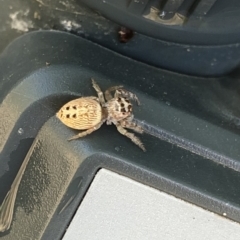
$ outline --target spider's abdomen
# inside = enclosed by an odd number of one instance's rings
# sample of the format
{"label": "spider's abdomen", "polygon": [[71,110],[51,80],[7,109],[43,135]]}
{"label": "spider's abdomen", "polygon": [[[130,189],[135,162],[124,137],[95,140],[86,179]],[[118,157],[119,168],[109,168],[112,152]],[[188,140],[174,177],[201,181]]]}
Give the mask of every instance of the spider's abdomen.
{"label": "spider's abdomen", "polygon": [[57,117],[62,123],[71,128],[79,130],[83,130],[91,128],[98,124],[102,119],[102,110],[101,106],[98,101],[94,99],[91,97],[82,97],[84,98],[79,98],[71,101],[67,103],[58,111],[56,115]]}
{"label": "spider's abdomen", "polygon": [[121,97],[117,97],[119,98],[114,98],[110,100],[107,104],[108,112],[108,121],[115,123],[118,121],[119,121],[126,118],[130,115],[132,114],[132,105],[128,99]]}

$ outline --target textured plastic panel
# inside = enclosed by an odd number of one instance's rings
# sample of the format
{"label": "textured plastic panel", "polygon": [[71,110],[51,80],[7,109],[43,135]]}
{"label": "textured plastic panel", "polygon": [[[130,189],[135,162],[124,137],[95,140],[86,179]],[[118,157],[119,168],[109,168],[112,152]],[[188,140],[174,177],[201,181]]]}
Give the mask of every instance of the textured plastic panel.
{"label": "textured plastic panel", "polygon": [[[95,0],[82,0],[78,3],[84,3],[104,16],[114,21],[118,24],[129,28],[138,33],[127,43],[121,47],[114,41],[104,36],[98,37],[90,37],[101,44],[132,58],[154,66],[182,73],[206,77],[227,75],[240,65],[239,24],[240,13],[239,0],[223,1],[225,0],[202,0],[198,1],[186,0],[164,0],[160,1],[150,0],[105,0],[101,1]],[[152,6],[157,7],[160,11],[158,15],[163,15],[167,13],[174,13],[179,7],[179,11],[188,6],[189,2],[193,2],[197,3],[187,22],[180,26],[172,26],[161,24],[150,20],[143,16],[148,15]],[[173,18],[170,16],[166,16],[166,19]]]}
{"label": "textured plastic panel", "polygon": [[[100,1],[96,0],[79,0],[79,2],[83,2],[87,5],[96,10],[108,18],[113,20],[121,25],[126,26],[139,32],[145,35],[169,42],[197,45],[213,45],[238,43],[240,35],[239,34],[240,8],[240,4],[238,0],[231,0],[227,1],[221,0],[142,0],[104,0]],[[186,17],[185,21],[181,24],[169,25],[167,20],[172,19],[175,13]],[[151,14],[151,9],[153,7],[159,11],[154,20],[146,17],[147,15]]]}
{"label": "textured plastic panel", "polygon": [[[2,201],[28,151],[29,164],[23,177],[17,197],[13,222],[10,230],[0,235],[4,239],[60,239],[63,234],[97,171],[101,168],[106,168],[200,206],[240,222],[239,188],[240,180],[239,122],[237,117],[239,113],[239,81],[232,78],[213,79],[195,78],[166,71],[152,67],[114,53],[88,41],[65,33],[40,31],[23,36],[16,40],[0,55],[0,98],[1,130],[0,145],[1,149],[0,162],[0,188],[0,201]],[[138,95],[142,105],[134,108],[135,116],[153,136],[145,134],[141,137],[147,149],[145,154],[129,140],[117,132],[114,126],[105,126],[91,135],[77,141],[67,142],[68,138],[76,133],[59,122],[53,114],[66,102],[78,96],[87,96],[95,94],[90,81],[91,77],[95,78],[103,89],[113,85],[121,84]]]}

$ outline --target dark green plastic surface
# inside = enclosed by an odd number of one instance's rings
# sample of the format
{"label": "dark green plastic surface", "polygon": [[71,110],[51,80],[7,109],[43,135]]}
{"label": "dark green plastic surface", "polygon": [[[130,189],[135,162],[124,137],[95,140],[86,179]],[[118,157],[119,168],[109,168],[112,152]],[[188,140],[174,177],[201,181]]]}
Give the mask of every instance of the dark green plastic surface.
{"label": "dark green plastic surface", "polygon": [[[98,169],[103,167],[119,173],[220,214],[226,213],[229,218],[240,222],[239,186],[240,182],[239,119],[239,80],[232,78],[212,79],[196,78],[161,70],[119,55],[83,39],[65,33],[40,31],[23,36],[12,43],[0,57],[0,100],[1,128],[0,182],[0,202],[4,198],[26,154],[31,146],[30,160],[18,192],[13,222],[11,229],[0,235],[3,239],[61,239],[76,209]],[[137,94],[142,104],[134,109],[136,120],[140,121],[151,135],[147,134],[140,136],[147,149],[145,154],[129,140],[118,133],[114,126],[104,126],[96,132],[82,139],[71,142],[66,140],[77,132],[67,128],[56,119],[54,114],[64,103],[78,96],[87,96],[95,94],[91,86],[90,77],[94,77],[102,89],[115,85],[122,84],[128,89]]]}

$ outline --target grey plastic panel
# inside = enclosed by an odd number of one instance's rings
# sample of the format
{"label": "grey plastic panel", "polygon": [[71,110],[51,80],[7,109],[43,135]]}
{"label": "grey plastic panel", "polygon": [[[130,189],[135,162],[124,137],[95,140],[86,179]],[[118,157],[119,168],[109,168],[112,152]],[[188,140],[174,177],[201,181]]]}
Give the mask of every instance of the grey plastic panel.
{"label": "grey plastic panel", "polygon": [[97,240],[101,239],[108,240],[124,240],[149,240],[147,239],[156,240],[162,239],[167,240],[201,240],[205,239],[212,240],[235,240],[239,239],[240,233],[240,224],[234,222],[167,194],[105,169],[101,169],[96,176],[65,234],[62,240]]}

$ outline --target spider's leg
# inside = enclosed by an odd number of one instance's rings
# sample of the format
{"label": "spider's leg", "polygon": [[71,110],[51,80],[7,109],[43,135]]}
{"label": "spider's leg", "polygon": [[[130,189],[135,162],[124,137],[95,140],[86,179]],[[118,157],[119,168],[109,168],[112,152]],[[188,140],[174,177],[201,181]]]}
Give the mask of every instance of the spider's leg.
{"label": "spider's leg", "polygon": [[116,90],[121,88],[124,86],[120,85],[119,86],[115,86],[108,88],[105,92],[105,97],[107,101],[108,101],[113,98],[111,92],[116,91]]}
{"label": "spider's leg", "polygon": [[127,128],[132,130],[138,133],[141,133],[141,135],[144,131],[142,127],[137,123],[135,122],[131,122],[133,121],[126,119],[124,119],[120,121],[120,123],[123,128]]}
{"label": "spider's leg", "polygon": [[95,131],[99,129],[104,122],[103,119],[102,121],[93,127],[89,129],[88,129],[85,131],[81,132],[78,134],[68,139],[68,141],[74,140],[82,137],[86,137],[85,136],[90,134]]}
{"label": "spider's leg", "polygon": [[103,93],[100,88],[99,86],[93,78],[91,78],[92,82],[92,85],[96,92],[97,92],[99,100],[102,106],[103,105],[105,104],[105,100],[103,94]]}
{"label": "spider's leg", "polygon": [[131,92],[128,91],[124,89],[117,89],[114,96],[114,97],[118,98],[116,97],[124,97],[130,99],[131,99],[137,102],[138,105],[140,105],[140,102],[137,96]]}
{"label": "spider's leg", "polygon": [[92,99],[98,101],[99,101],[99,98],[94,96],[87,96],[89,97],[84,97],[86,100],[87,98]]}
{"label": "spider's leg", "polygon": [[119,132],[120,133],[125,136],[131,139],[132,141],[133,142],[138,146],[145,152],[146,150],[143,144],[139,138],[134,135],[134,134],[129,132],[125,129],[119,124],[120,125],[116,125],[117,129]]}

